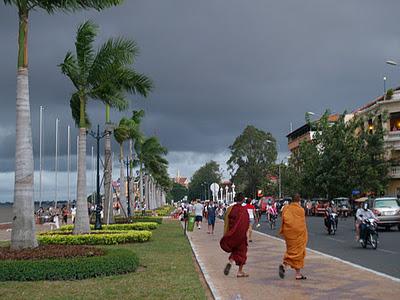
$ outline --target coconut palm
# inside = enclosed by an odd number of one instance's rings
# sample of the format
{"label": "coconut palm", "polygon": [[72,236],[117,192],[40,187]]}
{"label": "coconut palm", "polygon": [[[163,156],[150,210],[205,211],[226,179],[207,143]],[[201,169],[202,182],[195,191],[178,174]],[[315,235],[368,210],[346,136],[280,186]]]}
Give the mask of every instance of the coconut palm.
{"label": "coconut palm", "polygon": [[[119,67],[125,68],[127,77],[126,80],[117,81],[115,83],[120,89],[132,94],[138,94],[146,98],[152,87],[152,81],[144,75],[138,73],[132,68],[128,66],[134,62],[138,52],[135,43],[131,53],[127,53],[123,56],[130,56],[129,60],[118,61],[122,65]],[[109,210],[111,205],[112,199],[111,185],[112,177],[111,147],[111,136],[107,135],[105,138],[105,145],[104,149],[105,153],[104,184],[104,214],[107,225],[112,221],[112,215]],[[110,105],[106,103],[106,130],[112,131],[113,125],[110,119]],[[125,83],[128,79],[128,84]]]}
{"label": "coconut palm", "polygon": [[165,184],[168,177],[167,169],[168,161],[164,157],[168,152],[166,148],[162,147],[160,143],[156,137],[152,137],[146,138],[142,134],[137,140],[135,144],[135,148],[138,158],[139,163],[140,185],[140,194],[143,198],[143,173],[144,171],[152,175],[156,181],[160,184]]}
{"label": "coconut palm", "polygon": [[127,217],[127,203],[125,193],[125,175],[124,160],[123,143],[130,138],[129,133],[129,124],[130,120],[126,118],[122,118],[119,123],[118,128],[117,126],[114,130],[114,137],[115,139],[118,143],[120,147],[120,154],[119,158],[120,166],[120,195],[119,199],[124,213]]}
{"label": "coconut palm", "polygon": [[3,0],[6,5],[12,5],[17,8],[19,20],[18,41],[17,86],[16,109],[16,157],[14,194],[13,215],[13,220],[11,240],[11,247],[15,249],[30,248],[37,247],[37,241],[35,236],[33,192],[33,152],[31,128],[29,94],[28,69],[28,39],[29,17],[31,11],[38,10],[43,10],[50,14],[60,11],[75,11],[81,9],[92,9],[100,10],[112,6],[120,4],[123,0],[92,0],[88,1],[74,0]]}
{"label": "coconut palm", "polygon": [[86,153],[86,132],[90,124],[86,110],[86,106],[89,99],[100,101],[120,110],[126,109],[128,104],[124,95],[126,91],[133,93],[139,92],[144,95],[151,89],[151,81],[146,77],[125,66],[132,63],[137,50],[135,43],[131,41],[120,38],[116,39],[110,39],[100,47],[96,53],[93,48],[93,44],[97,31],[97,27],[92,21],[87,21],[78,27],[75,46],[76,48],[76,54],[68,52],[62,64],[60,64],[61,70],[72,82],[76,90],[71,97],[70,104],[73,118],[79,127],[79,150],[77,196],[77,212],[74,229],[74,234],[89,232],[89,218],[87,212],[86,189],[86,165],[85,161]]}

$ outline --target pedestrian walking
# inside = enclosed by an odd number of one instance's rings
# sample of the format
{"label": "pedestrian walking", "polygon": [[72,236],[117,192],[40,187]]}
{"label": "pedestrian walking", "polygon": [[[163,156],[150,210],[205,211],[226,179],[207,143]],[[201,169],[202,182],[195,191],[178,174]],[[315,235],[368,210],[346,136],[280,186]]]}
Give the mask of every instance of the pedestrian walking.
{"label": "pedestrian walking", "polygon": [[76,213],[76,209],[75,205],[72,205],[71,212],[71,220],[73,224],[75,223]]}
{"label": "pedestrian walking", "polygon": [[251,198],[248,198],[246,201],[246,206],[245,206],[249,215],[249,221],[248,234],[247,232],[249,242],[252,242],[252,230],[255,223],[256,214],[255,207],[255,206],[250,203],[252,202]]}
{"label": "pedestrian walking", "polygon": [[67,224],[68,220],[69,211],[67,207],[64,205],[62,208],[62,215],[63,219],[62,219],[64,224]]}
{"label": "pedestrian walking", "polygon": [[246,207],[242,206],[245,199],[242,193],[237,193],[236,204],[228,208],[225,217],[225,224],[226,224],[223,237],[220,241],[221,248],[226,252],[230,253],[229,260],[224,270],[224,274],[228,275],[232,265],[235,262],[239,269],[236,277],[248,277],[249,275],[243,271],[243,266],[245,265],[247,258],[247,233],[249,226],[249,216]]}
{"label": "pedestrian walking", "polygon": [[299,271],[304,268],[304,261],[306,254],[306,247],[308,236],[304,210],[300,205],[300,195],[296,194],[292,201],[289,205],[284,206],[282,213],[282,223],[280,233],[284,238],[286,243],[286,252],[283,259],[283,263],[279,267],[279,275],[282,280],[285,276],[285,271],[288,265],[296,271],[296,280],[303,280],[307,278]]}
{"label": "pedestrian walking", "polygon": [[195,215],[195,219],[196,225],[198,229],[201,229],[201,227],[203,215],[204,206],[200,203],[200,200],[197,200],[196,203],[193,208],[194,210]]}
{"label": "pedestrian walking", "polygon": [[216,217],[216,212],[217,208],[214,204],[212,200],[211,200],[207,208],[208,229],[208,234],[214,234],[215,221]]}

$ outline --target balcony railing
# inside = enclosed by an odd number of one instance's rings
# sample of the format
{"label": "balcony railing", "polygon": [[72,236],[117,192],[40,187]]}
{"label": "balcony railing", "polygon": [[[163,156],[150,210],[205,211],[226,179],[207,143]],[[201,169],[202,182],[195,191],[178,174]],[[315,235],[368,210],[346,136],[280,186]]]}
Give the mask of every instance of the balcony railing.
{"label": "balcony railing", "polygon": [[400,141],[400,131],[389,131],[385,137],[384,139],[387,141],[393,142],[394,141]]}
{"label": "balcony railing", "polygon": [[400,178],[400,166],[392,166],[390,169],[390,176],[393,178]]}

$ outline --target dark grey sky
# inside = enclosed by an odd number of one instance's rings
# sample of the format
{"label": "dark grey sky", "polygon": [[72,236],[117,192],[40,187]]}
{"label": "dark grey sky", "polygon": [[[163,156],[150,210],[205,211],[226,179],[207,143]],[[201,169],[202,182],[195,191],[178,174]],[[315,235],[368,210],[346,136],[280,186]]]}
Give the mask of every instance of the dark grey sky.
{"label": "dark grey sky", "polygon": [[[100,25],[100,42],[111,36],[122,35],[136,40],[142,50],[136,65],[137,70],[145,73],[153,79],[156,87],[148,100],[133,98],[132,108],[144,107],[147,115],[143,126],[148,134],[157,134],[170,151],[171,174],[179,168],[184,175],[190,175],[199,166],[209,159],[225,160],[227,147],[248,123],[271,132],[279,142],[282,154],[287,150],[285,137],[292,121],[294,127],[302,125],[305,111],[322,113],[327,107],[336,112],[351,110],[373,99],[383,91],[383,76],[388,75],[388,86],[396,85],[400,79],[400,69],[391,68],[383,63],[390,58],[397,59],[400,55],[399,1],[351,0],[281,0],[277,1],[259,0],[168,0],[126,0],[124,5],[100,13],[92,12],[66,15],[58,14],[51,16],[37,12],[31,14],[29,39],[31,104],[34,139],[38,140],[38,117],[39,105],[46,106],[46,151],[49,156],[54,152],[54,120],[57,115],[61,118],[62,144],[66,142],[66,125],[72,124],[68,102],[72,88],[67,79],[61,75],[57,67],[68,50],[73,49],[74,37],[77,25],[89,17]],[[13,169],[15,108],[15,83],[17,16],[14,8],[0,4],[0,99],[3,104],[0,113],[0,173]],[[104,121],[104,108],[99,104],[93,103],[89,107],[93,124]],[[120,114],[112,113],[113,120],[118,121]],[[47,168],[53,168],[52,161],[48,159]],[[66,154],[66,147],[61,145],[62,154]],[[34,152],[38,153],[38,142]]]}

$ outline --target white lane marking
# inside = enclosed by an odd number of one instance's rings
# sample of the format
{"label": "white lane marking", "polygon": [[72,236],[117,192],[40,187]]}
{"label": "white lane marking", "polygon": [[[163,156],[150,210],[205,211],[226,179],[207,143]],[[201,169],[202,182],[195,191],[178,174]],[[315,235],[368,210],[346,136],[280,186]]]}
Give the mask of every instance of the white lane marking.
{"label": "white lane marking", "polygon": [[397,252],[392,251],[384,249],[376,249],[379,251],[391,254],[397,254]]}
{"label": "white lane marking", "polygon": [[[400,278],[397,278],[388,274],[376,271],[357,264],[344,260],[334,256],[329,255],[313,249],[308,248],[306,249],[310,251],[323,256],[346,264],[359,269],[370,272],[374,274],[391,280],[400,283]],[[282,239],[257,231],[254,231],[257,233],[261,235],[263,235],[278,241],[285,243]]]}
{"label": "white lane marking", "polygon": [[337,239],[330,237],[328,237],[326,238],[340,243],[345,243],[345,241],[343,240]]}

